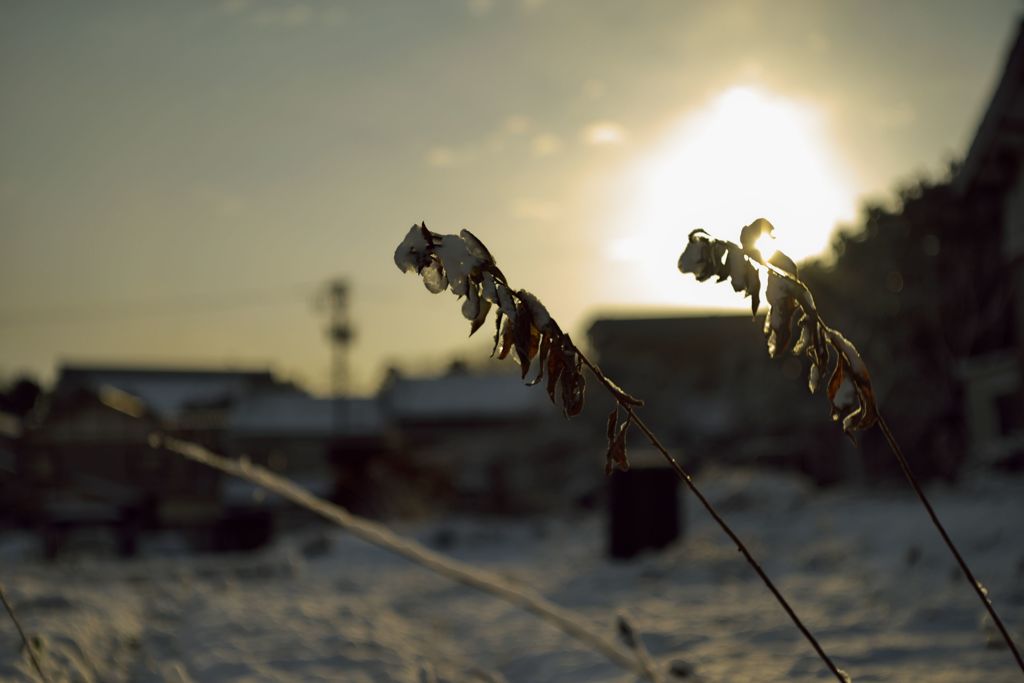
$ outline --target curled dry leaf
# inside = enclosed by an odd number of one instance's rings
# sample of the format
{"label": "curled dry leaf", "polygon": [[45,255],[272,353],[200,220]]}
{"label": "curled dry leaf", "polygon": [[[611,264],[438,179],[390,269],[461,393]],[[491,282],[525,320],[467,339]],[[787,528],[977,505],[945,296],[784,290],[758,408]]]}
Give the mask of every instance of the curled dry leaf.
{"label": "curled dry leaf", "polygon": [[632,415],[627,413],[626,419],[619,423],[619,408],[617,404],[609,415],[607,428],[608,444],[605,472],[609,476],[614,470],[625,471],[629,469],[629,463],[626,451],[626,436],[632,420]]}
{"label": "curled dry leaf", "polygon": [[698,281],[704,281],[716,276],[719,282],[729,279],[735,291],[742,292],[752,298],[752,312],[755,316],[760,302],[760,280],[756,268],[752,265],[739,246],[732,243],[712,238],[704,231],[699,229],[691,232],[686,246],[678,261],[678,267],[681,272],[694,274]]}
{"label": "curled dry leaf", "polygon": [[[780,252],[776,252],[766,263],[756,248],[756,242],[763,234],[773,234],[774,227],[766,219],[758,219],[741,229],[740,245],[712,238],[703,230],[692,231],[678,264],[680,271],[694,274],[700,282],[717,275],[719,281],[731,279],[733,288],[753,297],[753,309],[756,314],[759,290],[758,267],[769,272],[764,296],[770,307],[763,326],[770,357],[777,357],[791,348],[794,355],[805,355],[810,363],[807,388],[814,394],[834,355],[835,362],[826,388],[833,419],[840,422],[845,433],[852,436],[853,432],[870,428],[878,421],[878,411],[867,368],[853,344],[821,321],[810,291],[799,279],[796,263]],[[801,314],[796,322],[798,333],[794,341],[793,327],[797,312]]]}
{"label": "curled dry leaf", "polygon": [[742,227],[740,235],[740,243],[744,252],[752,257],[759,262],[763,262],[763,258],[757,247],[757,242],[763,235],[774,236],[774,227],[767,219],[761,218],[757,218],[749,225]]}
{"label": "curled dry leaf", "polygon": [[[770,270],[765,292],[769,310],[765,320],[764,327],[769,355],[774,358],[785,352],[788,347],[792,334],[792,321],[798,306],[798,286],[792,281]],[[771,259],[772,265],[796,278],[798,269],[793,261],[780,252],[776,252]]]}
{"label": "curled dry leaf", "polygon": [[[483,325],[492,307],[496,309],[492,356],[503,360],[514,350],[525,381],[535,360],[537,364],[535,375],[526,383],[536,384],[546,377],[547,393],[554,404],[560,397],[563,413],[569,417],[579,414],[583,408],[585,388],[582,357],[568,335],[563,332],[537,297],[524,290],[512,291],[491,253],[479,239],[468,230],[462,230],[459,235],[442,235],[429,231],[424,223],[413,226],[395,251],[395,265],[404,272],[413,271],[420,275],[429,291],[436,293],[449,289],[459,298],[465,297],[461,307],[462,314],[471,324],[471,336]],[[641,405],[640,401],[609,382],[609,387],[619,400],[631,405]]]}

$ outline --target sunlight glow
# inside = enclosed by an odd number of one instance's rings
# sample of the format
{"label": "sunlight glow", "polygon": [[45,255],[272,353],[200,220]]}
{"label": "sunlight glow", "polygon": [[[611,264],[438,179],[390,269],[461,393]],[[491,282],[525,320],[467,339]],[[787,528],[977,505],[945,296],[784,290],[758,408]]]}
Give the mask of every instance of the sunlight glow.
{"label": "sunlight glow", "polygon": [[[607,242],[606,256],[612,261],[631,262],[651,273],[662,271],[633,257],[643,254],[679,255],[688,234],[693,228],[703,228],[714,235],[737,241],[741,227],[762,216],[774,223],[777,238],[764,245],[766,258],[778,248],[796,261],[824,252],[838,223],[851,220],[856,216],[856,196],[852,184],[833,155],[820,115],[812,107],[750,87],[734,87],[717,96],[702,110],[684,120],[631,173],[628,184],[630,196],[627,211],[618,218],[614,237]],[[638,274],[638,278],[664,293],[664,301],[679,304],[678,274],[667,268],[662,275]]]}

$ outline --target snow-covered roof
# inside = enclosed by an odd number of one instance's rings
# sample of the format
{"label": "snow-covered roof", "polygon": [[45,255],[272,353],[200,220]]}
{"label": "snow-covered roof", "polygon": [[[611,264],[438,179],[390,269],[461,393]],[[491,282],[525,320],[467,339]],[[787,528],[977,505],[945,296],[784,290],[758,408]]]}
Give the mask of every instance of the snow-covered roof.
{"label": "snow-covered roof", "polygon": [[398,421],[445,421],[518,419],[546,414],[552,410],[546,393],[541,387],[528,387],[515,375],[453,374],[435,378],[397,378],[383,394],[387,409]]}
{"label": "snow-covered roof", "polygon": [[227,431],[238,436],[288,436],[329,437],[333,435],[370,436],[381,434],[386,429],[386,420],[376,399],[323,399],[293,392],[268,392],[243,398],[233,406],[227,418]]}
{"label": "snow-covered roof", "polygon": [[222,400],[235,400],[257,389],[275,386],[275,381],[269,371],[237,371],[89,366],[66,366],[61,369],[57,392],[85,388],[97,393],[105,387],[112,387],[140,399],[161,418],[172,419],[179,418],[187,407]]}

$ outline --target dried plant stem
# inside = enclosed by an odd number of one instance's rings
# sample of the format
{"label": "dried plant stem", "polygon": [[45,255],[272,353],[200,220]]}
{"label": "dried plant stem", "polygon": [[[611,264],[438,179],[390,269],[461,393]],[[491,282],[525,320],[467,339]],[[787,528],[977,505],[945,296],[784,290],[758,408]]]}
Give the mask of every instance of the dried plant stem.
{"label": "dried plant stem", "polygon": [[324,518],[369,543],[399,555],[434,572],[467,586],[489,593],[530,612],[554,625],[568,635],[593,648],[618,666],[654,683],[659,683],[659,678],[650,661],[627,651],[586,623],[582,617],[549,601],[538,593],[524,587],[516,586],[500,575],[480,569],[439,554],[412,540],[399,536],[381,524],[356,516],[339,506],[319,498],[302,487],[259,466],[218,455],[195,443],[163,435],[154,435],[153,444],[261,487]]}
{"label": "dried plant stem", "polygon": [[[681,480],[698,499],[709,514],[734,543],[744,557],[770,591],[799,630],[810,643],[820,658],[841,683],[850,683],[850,677],[834,663],[811,632],[803,623],[785,598],[771,580],[743,542],[703,494],[690,475],[668,451],[648,426],[634,411],[632,406],[619,401],[620,405],[629,415],[654,448],[659,451]],[[582,361],[593,373],[596,378],[616,397],[616,392],[603,372],[581,352]]]}
{"label": "dried plant stem", "polygon": [[1024,673],[1024,661],[1011,636],[998,615],[983,585],[977,580],[947,532],[914,475],[896,439],[884,418],[880,415],[878,421],[878,425],[904,474],[925,508],[932,522],[957,562],[964,575],[979,597],[1005,641],[1020,668]]}
{"label": "dried plant stem", "polygon": [[12,621],[13,621],[25,647],[32,663],[37,672],[44,683],[49,683],[49,679],[45,674],[35,654],[34,650],[23,629],[3,589],[2,585],[0,585],[0,600],[3,604]]}

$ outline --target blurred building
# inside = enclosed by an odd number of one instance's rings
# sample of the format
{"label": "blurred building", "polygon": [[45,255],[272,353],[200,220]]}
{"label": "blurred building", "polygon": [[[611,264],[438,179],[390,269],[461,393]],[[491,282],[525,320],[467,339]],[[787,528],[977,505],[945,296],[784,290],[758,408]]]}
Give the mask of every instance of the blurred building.
{"label": "blurred building", "polygon": [[594,449],[588,438],[551,403],[542,387],[527,387],[517,375],[472,372],[457,364],[448,373],[432,377],[407,377],[393,373],[381,391],[380,403],[401,434],[401,449],[407,461],[416,465],[433,484],[435,497],[451,508],[498,513],[535,512],[570,507],[590,501],[601,486],[601,449]]}
{"label": "blurred building", "polygon": [[[271,513],[258,495],[240,501],[219,472],[149,444],[151,433],[158,431],[193,440],[219,452],[236,452],[250,433],[243,411],[257,398],[269,395],[308,398],[294,386],[274,378],[270,372],[103,366],[72,366],[62,368],[52,391],[29,416],[14,445],[17,456],[15,475],[19,482],[11,512],[22,523],[40,529],[47,540],[48,553],[54,554],[72,533],[84,527],[112,529],[122,552],[132,552],[137,534],[144,529],[180,529],[199,547],[230,549],[257,545],[268,538],[272,524]],[[333,480],[328,468],[329,434],[285,434],[280,427],[287,414],[270,427],[279,431],[269,442],[273,453],[281,452],[294,470]],[[310,450],[309,441],[320,439],[319,450]]]}
{"label": "blurred building", "polygon": [[956,181],[964,202],[994,207],[992,224],[973,226],[977,229],[995,231],[1001,235],[1003,261],[992,265],[1004,273],[1013,313],[1013,340],[1006,347],[986,354],[965,359],[963,365],[966,409],[972,454],[983,461],[996,462],[1024,456],[1024,22],[1022,22],[996,89],[984,115]]}
{"label": "blurred building", "polygon": [[[694,467],[707,462],[759,464],[803,471],[819,483],[832,483],[856,473],[854,457],[828,416],[828,409],[821,397],[807,394],[806,369],[796,357],[769,358],[763,333],[763,316],[740,315],[599,319],[588,329],[589,341],[600,367],[618,384],[647,403],[640,412],[662,440]],[[595,429],[603,414],[589,417]]]}

